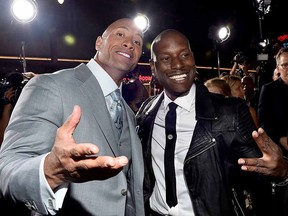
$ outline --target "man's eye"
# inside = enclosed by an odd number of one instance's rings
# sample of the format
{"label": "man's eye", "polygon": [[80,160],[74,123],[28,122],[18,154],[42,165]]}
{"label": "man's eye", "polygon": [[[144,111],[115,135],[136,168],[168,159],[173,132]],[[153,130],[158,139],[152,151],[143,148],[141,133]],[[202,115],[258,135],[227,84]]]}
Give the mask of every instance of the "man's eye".
{"label": "man's eye", "polygon": [[169,58],[165,57],[160,57],[162,58],[158,58],[163,61],[163,60],[167,60]]}
{"label": "man's eye", "polygon": [[133,42],[139,46],[141,46],[141,42],[139,41],[135,41]]}
{"label": "man's eye", "polygon": [[122,37],[124,36],[124,34],[118,32],[118,33],[115,34],[119,36]]}
{"label": "man's eye", "polygon": [[188,53],[184,53],[186,54],[183,54],[184,59],[185,58],[189,58],[190,54]]}

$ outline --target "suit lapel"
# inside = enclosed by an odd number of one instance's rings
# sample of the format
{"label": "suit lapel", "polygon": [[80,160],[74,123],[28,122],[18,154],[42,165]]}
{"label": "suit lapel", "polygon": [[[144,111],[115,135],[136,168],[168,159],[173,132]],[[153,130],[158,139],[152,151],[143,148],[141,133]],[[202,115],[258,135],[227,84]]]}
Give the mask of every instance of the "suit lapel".
{"label": "suit lapel", "polygon": [[106,139],[108,144],[110,147],[114,155],[117,156],[119,155],[116,138],[114,134],[113,128],[109,112],[106,106],[106,101],[100,86],[97,80],[93,75],[91,71],[84,65],[83,66],[85,67],[78,66],[80,67],[79,72],[75,73],[77,79],[81,80],[84,84],[80,87],[83,94],[89,99],[87,100],[91,102],[91,111],[95,119]]}

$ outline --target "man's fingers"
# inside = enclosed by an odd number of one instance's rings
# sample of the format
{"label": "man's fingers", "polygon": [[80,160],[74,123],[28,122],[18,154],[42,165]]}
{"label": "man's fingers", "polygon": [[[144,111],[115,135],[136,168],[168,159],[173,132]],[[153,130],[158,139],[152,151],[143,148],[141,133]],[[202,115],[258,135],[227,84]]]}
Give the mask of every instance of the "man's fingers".
{"label": "man's fingers", "polygon": [[72,136],[75,129],[80,120],[81,116],[81,110],[80,106],[76,105],[75,105],[72,113],[65,122],[59,129],[59,132],[62,133],[67,134]]}
{"label": "man's fingers", "polygon": [[238,160],[238,164],[248,166],[252,166],[259,167],[264,165],[264,161],[260,158],[241,158],[239,159]]}
{"label": "man's fingers", "polygon": [[264,159],[258,158],[244,158],[246,159],[241,158],[238,160],[238,164],[242,165],[241,168],[242,170],[247,171],[260,173],[265,174],[267,173],[267,167],[265,165],[265,161],[262,160]]}
{"label": "man's fingers", "polygon": [[258,166],[253,166],[243,165],[245,166],[241,166],[241,169],[245,171],[254,172],[263,174],[267,174],[267,168],[262,167]]}
{"label": "man's fingers", "polygon": [[98,156],[93,163],[94,163],[94,166],[96,161],[98,167],[104,168],[117,169],[121,168],[126,165],[128,164],[128,158],[124,156],[115,157],[105,156]]}
{"label": "man's fingers", "polygon": [[259,127],[258,131],[254,131],[252,132],[252,136],[260,149],[263,154],[267,153],[270,149],[271,150],[273,143],[272,145],[272,141],[261,127],[260,129]]}
{"label": "man's fingers", "polygon": [[95,158],[99,156],[99,149],[96,145],[89,143],[80,143],[82,144],[75,145],[73,149],[71,149],[70,153],[72,157],[76,157],[83,158],[83,157],[88,158]]}

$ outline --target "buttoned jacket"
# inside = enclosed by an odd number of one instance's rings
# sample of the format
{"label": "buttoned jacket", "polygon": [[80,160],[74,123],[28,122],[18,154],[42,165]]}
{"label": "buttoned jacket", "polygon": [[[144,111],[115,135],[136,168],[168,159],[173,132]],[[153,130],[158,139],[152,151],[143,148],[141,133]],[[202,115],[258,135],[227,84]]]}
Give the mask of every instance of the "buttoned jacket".
{"label": "buttoned jacket", "polygon": [[[120,156],[117,137],[114,133],[111,119],[102,90],[96,78],[85,64],[81,64],[75,68],[67,69],[51,74],[40,75],[33,78],[27,83],[21,94],[11,117],[10,122],[6,130],[6,138],[1,146],[0,159],[0,194],[17,202],[23,202],[31,209],[43,214],[48,214],[40,189],[43,186],[39,180],[40,168],[41,161],[53,146],[57,129],[62,126],[72,112],[75,105],[79,105],[81,109],[81,119],[72,135],[76,143],[92,143],[98,146],[100,150],[99,155],[112,156]],[[122,170],[120,173],[107,179],[90,181],[83,183],[69,183],[63,206],[60,211],[62,215],[96,216],[97,215],[125,215],[127,192],[127,176]],[[129,171],[131,190],[131,196],[135,204],[137,216],[144,215],[144,211],[142,187],[144,171],[143,165],[141,144],[135,130],[136,122],[134,113],[124,101],[123,103],[128,126],[127,125],[131,146],[131,162]]]}

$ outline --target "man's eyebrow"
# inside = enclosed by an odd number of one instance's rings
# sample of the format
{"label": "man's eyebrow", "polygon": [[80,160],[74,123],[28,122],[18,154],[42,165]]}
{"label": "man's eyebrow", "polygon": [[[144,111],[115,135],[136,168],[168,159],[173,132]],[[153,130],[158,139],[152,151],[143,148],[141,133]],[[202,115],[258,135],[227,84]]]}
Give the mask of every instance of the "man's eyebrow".
{"label": "man's eyebrow", "polygon": [[[129,28],[125,26],[120,26],[116,28],[119,29],[124,29],[128,31],[129,31]],[[139,35],[143,40],[144,37],[142,32],[139,28],[139,32],[136,34]]]}

